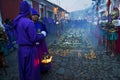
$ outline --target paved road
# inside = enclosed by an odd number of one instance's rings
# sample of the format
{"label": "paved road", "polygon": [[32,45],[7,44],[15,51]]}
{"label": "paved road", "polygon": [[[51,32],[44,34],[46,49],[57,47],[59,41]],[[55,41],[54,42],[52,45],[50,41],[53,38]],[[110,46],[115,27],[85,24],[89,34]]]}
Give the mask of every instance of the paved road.
{"label": "paved road", "polygon": [[[91,35],[86,34],[84,30],[74,29],[70,29],[64,34],[59,37],[59,39],[50,45],[49,46],[49,51],[50,53],[53,57],[52,68],[48,73],[44,74],[41,75],[42,80],[120,80],[120,60],[120,56],[116,54],[114,58],[110,56],[110,52],[109,54],[104,53],[104,49],[102,46],[92,45],[97,43],[95,42],[90,39]],[[7,57],[6,55],[6,60],[8,61],[9,67],[7,70],[8,71],[8,75],[0,75],[0,80],[19,80],[18,77],[18,70],[17,55],[16,51],[11,52]],[[98,40],[93,36],[94,40]]]}
{"label": "paved road", "polygon": [[[120,57],[120,55],[116,55],[114,58],[110,56],[110,53],[106,54],[105,52],[104,54],[104,48],[101,46],[99,46],[98,47],[96,39],[97,40],[94,36],[95,35],[87,34],[84,30],[74,29],[70,29],[67,33],[61,36],[58,42],[58,44],[56,43],[50,46],[49,46],[51,54],[54,56],[52,64],[52,69],[49,73],[45,74],[42,76],[43,80],[120,80],[120,61],[118,60]],[[91,40],[90,38],[91,36]]]}

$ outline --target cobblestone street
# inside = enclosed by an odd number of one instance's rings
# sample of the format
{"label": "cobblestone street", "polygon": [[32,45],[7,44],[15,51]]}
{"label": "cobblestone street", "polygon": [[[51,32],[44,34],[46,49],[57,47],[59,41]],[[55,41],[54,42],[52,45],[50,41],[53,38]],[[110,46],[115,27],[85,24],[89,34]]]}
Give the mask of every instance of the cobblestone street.
{"label": "cobblestone street", "polygon": [[[120,80],[120,55],[117,55],[116,53],[115,57],[111,57],[109,52],[108,54],[104,53],[104,47],[102,46],[92,45],[95,44],[96,44],[96,42],[89,39],[90,35],[87,34],[83,31],[85,30],[75,29],[70,29],[64,34],[59,37],[59,40],[55,41],[51,44],[47,47],[49,47],[49,51],[50,53],[53,57],[52,65],[52,69],[48,72],[41,75],[42,80]],[[12,52],[7,56],[6,57],[6,61],[8,62],[9,66],[9,68],[7,68],[8,74],[9,75],[0,75],[0,80],[19,80],[18,70],[17,53],[16,51]]]}
{"label": "cobblestone street", "polygon": [[[120,78],[120,68],[119,70],[120,65],[120,61],[118,59],[120,58],[119,55],[116,55],[114,58],[110,56],[110,52],[109,54],[104,53],[104,48],[101,46],[97,47],[92,45],[96,43],[95,41],[91,41],[88,39],[90,35],[85,35],[83,30],[83,34],[80,35],[80,34],[82,31],[82,29],[80,33],[79,33],[79,29],[78,32],[72,34],[79,34],[79,35],[80,36],[75,35],[74,39],[72,41],[72,38],[68,39],[67,37],[71,36],[70,35],[64,35],[63,42],[61,38],[57,46],[57,43],[53,45],[55,47],[51,48],[50,46],[50,51],[52,55],[53,53],[54,59],[53,57],[52,70],[46,74],[45,74],[41,77],[43,77],[43,80],[77,80],[119,80]],[[66,46],[65,43],[63,47],[62,43],[67,40],[65,40],[65,36],[66,36],[66,39],[71,41],[67,41],[73,43],[71,44],[66,42]],[[72,32],[73,31],[68,31],[68,33]],[[77,41],[74,40],[76,39],[78,40],[78,44]],[[78,37],[80,38],[77,38]],[[86,44],[83,44],[84,43]],[[67,47],[64,47],[65,46]]]}
{"label": "cobblestone street", "polygon": [[120,0],[0,0],[0,80],[39,80],[96,80],[120,80]]}

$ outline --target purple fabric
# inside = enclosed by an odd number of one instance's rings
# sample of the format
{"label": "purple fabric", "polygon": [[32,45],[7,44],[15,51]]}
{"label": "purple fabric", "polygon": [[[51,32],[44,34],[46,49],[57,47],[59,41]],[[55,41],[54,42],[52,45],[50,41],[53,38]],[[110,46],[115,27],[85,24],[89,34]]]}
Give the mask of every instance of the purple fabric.
{"label": "purple fabric", "polygon": [[32,14],[33,15],[38,15],[39,16],[38,12],[33,8],[31,8]]}
{"label": "purple fabric", "polygon": [[19,21],[17,25],[17,29],[16,27],[14,34],[16,35],[16,40],[19,45],[34,45],[36,41],[40,41],[39,40],[44,38],[44,35],[40,34],[42,35],[36,35],[36,31],[34,27],[34,23],[28,18],[22,17]]}
{"label": "purple fabric", "polygon": [[48,50],[45,40],[43,40],[39,43],[41,44],[36,46],[37,48],[37,52],[38,50],[40,60],[41,60],[44,53],[48,53]]}
{"label": "purple fabric", "polygon": [[29,14],[30,12],[31,14],[31,8],[29,4],[25,1],[22,1],[20,4],[20,14],[25,16]]}
{"label": "purple fabric", "polygon": [[[41,44],[37,45],[38,52],[40,55],[40,60],[42,56],[42,55],[44,52],[48,53],[48,49],[46,43],[45,38],[39,41],[39,43]],[[44,24],[38,21],[36,22],[35,23],[36,32],[38,28],[39,29],[41,30],[39,31],[43,31],[47,32],[45,25],[42,25]]]}
{"label": "purple fabric", "polygon": [[[35,64],[37,64],[36,61],[38,61],[39,58],[37,54],[35,45],[36,41],[38,41],[44,38],[45,37],[41,34],[42,35],[36,35],[36,31],[34,27],[34,24],[29,18],[21,17],[21,19],[19,19],[17,26],[14,30],[16,37],[16,41],[19,46],[18,48],[19,66],[20,69],[19,68],[20,74],[20,80],[40,80],[40,74],[39,71],[40,73],[39,69],[40,69],[38,65],[38,67],[33,66]],[[26,65],[31,64],[33,67],[29,66]],[[28,72],[25,72],[25,71],[28,67]],[[35,62],[31,62],[34,60],[33,59],[34,57]],[[32,78],[28,78],[30,77],[30,74]],[[25,70],[21,70],[22,68]],[[28,61],[25,60],[27,59]],[[35,76],[38,75],[39,75],[39,76]],[[27,79],[22,79],[25,78]],[[39,66],[39,62],[38,64]],[[23,66],[25,67],[22,67]],[[36,72],[37,71],[39,72]],[[35,79],[36,78],[38,79]]]}
{"label": "purple fabric", "polygon": [[40,68],[38,60],[39,58],[38,59],[38,54],[36,52],[36,48],[33,46],[19,46],[18,51],[18,55],[19,69],[20,80],[40,80]]}
{"label": "purple fabric", "polygon": [[[41,61],[44,53],[48,53],[47,54],[49,53],[48,50],[45,39],[43,39],[38,42],[41,44],[37,45],[36,46],[39,57],[40,61]],[[43,31],[47,32],[46,28],[44,24],[38,21],[36,23],[35,21],[35,26],[36,30],[39,29],[41,30],[39,31]],[[40,66],[41,72],[49,70],[51,68],[51,64],[47,66],[44,66],[44,64],[40,64]]]}
{"label": "purple fabric", "polygon": [[[21,10],[22,14],[20,14],[14,19],[13,26],[14,33],[16,41],[18,45],[18,56],[19,66],[19,70],[20,80],[40,80],[40,65],[39,65],[40,63],[38,55],[35,44],[37,40],[38,41],[39,41],[43,39],[44,39],[44,35],[42,34],[36,34],[35,25],[34,27],[34,22],[25,16],[28,16],[25,14],[28,14],[27,11],[29,12],[29,8],[30,8],[27,3],[23,1],[20,6],[21,6],[21,7],[20,11]],[[24,12],[24,9],[22,9],[23,8],[25,7],[29,7],[28,8],[24,8],[26,9]]]}
{"label": "purple fabric", "polygon": [[8,37],[10,43],[12,43],[12,36],[11,35],[12,33],[10,29],[10,25],[8,24],[4,25],[5,27],[5,31]]}

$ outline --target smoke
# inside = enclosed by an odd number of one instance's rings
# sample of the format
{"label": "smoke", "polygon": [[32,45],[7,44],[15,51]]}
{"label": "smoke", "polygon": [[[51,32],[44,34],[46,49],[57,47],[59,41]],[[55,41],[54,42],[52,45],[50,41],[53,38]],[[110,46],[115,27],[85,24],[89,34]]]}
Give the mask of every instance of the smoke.
{"label": "smoke", "polygon": [[[67,27],[68,25],[70,30],[71,28],[71,33],[75,33],[74,34],[79,36],[80,38],[82,38],[80,42],[82,42],[83,45],[84,43],[83,47],[84,45],[88,47],[90,47],[88,46],[95,48],[100,44],[101,44],[101,37],[99,27],[97,24],[97,19],[96,19],[94,14],[91,12],[89,11],[88,13],[88,9],[86,10],[85,10],[73,12],[70,14],[71,18],[70,16],[70,20],[68,20],[68,22]],[[81,34],[82,36],[80,37],[80,36]]]}

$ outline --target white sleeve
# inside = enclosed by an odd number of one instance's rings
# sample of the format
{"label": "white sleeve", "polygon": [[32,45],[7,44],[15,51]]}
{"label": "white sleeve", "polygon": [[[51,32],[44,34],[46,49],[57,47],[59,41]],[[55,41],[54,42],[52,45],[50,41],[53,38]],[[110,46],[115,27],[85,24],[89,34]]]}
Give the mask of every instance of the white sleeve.
{"label": "white sleeve", "polygon": [[46,36],[46,32],[45,31],[41,31],[41,35],[42,33],[45,37]]}

